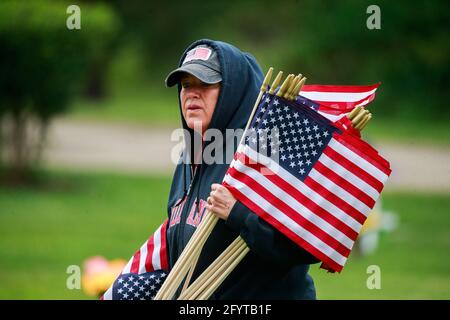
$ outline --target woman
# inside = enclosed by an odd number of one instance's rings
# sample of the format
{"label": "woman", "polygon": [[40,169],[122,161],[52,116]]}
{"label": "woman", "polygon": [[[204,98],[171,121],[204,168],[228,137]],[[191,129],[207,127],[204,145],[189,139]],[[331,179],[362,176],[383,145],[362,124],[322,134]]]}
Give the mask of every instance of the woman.
{"label": "woman", "polygon": [[[238,201],[233,196],[221,183],[229,165],[225,160],[226,155],[234,152],[237,147],[234,135],[226,135],[226,130],[238,130],[244,128],[249,117],[263,80],[263,74],[254,57],[227,43],[205,39],[194,42],[186,49],[181,58],[179,68],[171,72],[166,80],[167,87],[177,85],[182,125],[186,133],[186,148],[174,174],[168,202],[168,219],[132,258],[120,277],[126,277],[130,274],[138,274],[144,277],[158,269],[169,271],[181,254],[207,210],[214,212],[220,219],[204,246],[193,275],[193,279],[200,275],[225,249],[239,234],[244,239],[250,249],[249,253],[212,296],[211,299],[316,299],[314,284],[308,273],[309,264],[319,262],[316,258],[300,248]],[[212,142],[205,138],[208,129],[220,130],[223,139],[221,156],[215,155],[215,162],[205,161],[202,151],[207,149]],[[200,150],[195,150],[193,139],[201,135],[202,141]],[[104,298],[123,298],[110,288]],[[148,257],[151,250],[153,259]]]}

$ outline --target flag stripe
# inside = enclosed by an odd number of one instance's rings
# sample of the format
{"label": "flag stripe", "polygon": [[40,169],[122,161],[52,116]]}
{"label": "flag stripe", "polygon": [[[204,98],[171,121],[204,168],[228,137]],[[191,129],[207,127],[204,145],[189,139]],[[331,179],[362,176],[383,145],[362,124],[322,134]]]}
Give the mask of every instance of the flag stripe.
{"label": "flag stripe", "polygon": [[145,243],[141,246],[140,251],[140,255],[139,268],[138,273],[145,273],[146,271],[146,264],[145,266],[148,251],[148,247],[146,243]]}
{"label": "flag stripe", "polygon": [[276,174],[268,168],[259,163],[255,164],[253,160],[243,155],[242,160],[244,164],[236,162],[233,166],[238,168],[244,166],[251,168],[260,174],[264,172],[263,176],[282,189],[286,193],[291,196],[301,204],[305,206],[315,214],[316,212],[321,215],[322,218],[335,227],[340,228],[345,235],[352,240],[356,239],[358,233],[363,225],[332,204],[318,194],[311,190],[307,190],[306,186],[302,187],[294,186]]}
{"label": "flag stripe", "polygon": [[308,91],[301,90],[301,95],[309,99],[319,103],[325,102],[332,103],[342,103],[354,102],[362,100],[373,94],[376,90],[376,89],[366,92],[329,92],[311,91],[307,92]]}
{"label": "flag stripe", "polygon": [[[122,270],[121,275],[131,273],[142,274],[159,270],[168,270],[168,262],[166,248],[166,234],[168,219],[165,220],[165,221],[155,232],[137,251]],[[103,296],[103,299],[108,300],[112,300],[113,296],[112,297],[113,283]]]}
{"label": "flag stripe", "polygon": [[[295,192],[296,195],[303,195],[320,205],[323,209],[334,215],[338,219],[343,222],[354,230],[359,232],[362,225],[361,220],[361,214],[349,215],[346,211],[341,209],[346,209],[346,206],[337,206],[324,195],[321,189],[313,188],[305,183],[303,183],[298,179],[279,165],[279,164],[264,156],[258,153],[250,147],[238,148],[242,152],[249,158],[244,160],[245,165],[255,164],[259,161],[263,167],[258,167],[259,171],[264,170],[267,172],[267,177],[277,184],[296,186],[288,192]],[[364,221],[365,217],[363,217],[362,221]]]}
{"label": "flag stripe", "polygon": [[137,273],[139,270],[140,252],[140,248],[134,255],[132,259],[133,259],[131,266],[130,272],[133,273]]}
{"label": "flag stripe", "polygon": [[168,267],[167,247],[167,234],[166,236],[168,221],[167,219],[163,224],[161,230],[161,236],[160,255],[161,265],[161,269],[166,270],[168,270],[169,266]]}
{"label": "flag stripe", "polygon": [[308,92],[314,91],[321,92],[339,92],[350,93],[354,92],[356,93],[365,92],[369,92],[379,87],[380,83],[376,83],[378,84],[364,86],[342,85],[321,85],[311,84],[307,85],[307,84],[303,85],[302,89],[302,93],[303,91]]}
{"label": "flag stripe", "polygon": [[359,231],[366,218],[366,216],[342,199],[332,192],[316,181],[309,177],[307,177],[304,182],[310,189],[316,192],[325,199],[341,210],[346,213],[352,218],[359,223],[359,228],[356,229]]}
{"label": "flag stripe", "polygon": [[320,184],[327,189],[331,191],[350,205],[360,212],[366,216],[366,213],[371,210],[367,205],[338,185],[327,177],[323,175],[315,169],[311,169],[309,177],[315,181]]}
{"label": "flag stripe", "polygon": [[356,187],[352,184],[329,168],[325,166],[320,162],[317,162],[313,170],[315,170],[323,176],[334,183],[336,185],[345,190],[355,198],[359,200],[363,203],[368,207],[373,207],[374,203],[375,203],[373,199],[363,193]]}
{"label": "flag stripe", "polygon": [[370,157],[359,152],[357,153],[354,148],[350,149],[352,147],[347,143],[345,142],[342,136],[334,135],[329,144],[327,145],[331,148],[354,163],[357,164],[364,170],[383,183],[387,180],[388,176],[390,173],[390,169],[383,167],[374,159]]}
{"label": "flag stripe", "polygon": [[127,264],[122,271],[122,274],[130,273],[131,267],[133,260],[133,256],[128,262]]}
{"label": "flag stripe", "polygon": [[367,171],[362,170],[359,166],[352,162],[347,159],[333,149],[331,148],[325,148],[324,153],[342,166],[346,168],[346,169],[354,174],[371,186],[379,193],[383,190],[383,184],[378,180],[374,177],[367,173]]}
{"label": "flag stripe", "polygon": [[[375,97],[375,93],[361,99],[354,101],[325,101],[315,100],[316,103],[319,104],[318,110],[331,114],[338,115],[344,113],[349,112],[358,106],[364,106],[373,101]],[[300,95],[304,96],[303,93]]]}
{"label": "flag stripe", "polygon": [[112,300],[112,292],[113,286],[111,285],[108,289],[103,295],[101,298],[101,300]]}
{"label": "flag stripe", "polygon": [[358,193],[363,193],[365,197],[369,197],[375,202],[379,196],[379,192],[370,185],[347,169],[329,157],[324,153],[319,159],[319,163],[324,166],[331,170],[336,174],[358,189]]}
{"label": "flag stripe", "polygon": [[331,114],[324,112],[319,109],[317,112],[321,115],[326,118],[332,122],[335,122],[339,120],[347,114],[345,113],[344,113],[337,115]]}
{"label": "flag stripe", "polygon": [[166,241],[166,234],[168,219],[165,220],[165,221],[145,243],[140,248],[133,256],[124,268],[121,274],[134,273],[140,274],[157,270],[168,270],[168,265]]}
{"label": "flag stripe", "polygon": [[336,266],[336,263],[341,269],[345,262],[346,258],[325,243],[319,238],[302,227],[293,221],[282,212],[271,205],[268,201],[252,190],[252,188],[227,174],[224,180],[232,191],[238,191],[234,194],[240,194],[244,197],[239,197],[241,201],[264,219],[269,222],[275,227],[283,232],[294,241],[304,248],[310,249],[310,252],[323,261],[327,261],[332,265]]}
{"label": "flag stripe", "polygon": [[[147,256],[145,260],[145,268],[147,272],[150,272],[155,270],[152,263],[154,248],[154,237],[153,234],[147,242],[147,252],[148,250]],[[157,231],[158,233],[159,229],[159,227]]]}
{"label": "flag stripe", "polygon": [[161,249],[161,237],[160,230],[161,232],[161,228],[160,226],[156,233],[155,231],[154,238],[154,247],[152,256],[152,260],[153,270],[160,270],[161,268],[160,247]]}
{"label": "flag stripe", "polygon": [[[271,201],[272,206],[283,212],[293,221],[301,225],[310,232],[315,234],[324,242],[344,256],[348,255],[353,244],[353,240],[312,212],[306,207],[299,203],[288,194],[272,183],[260,173],[252,169],[237,163],[235,167],[230,169],[230,174],[236,179],[246,184],[252,186],[253,190],[264,198]],[[280,196],[275,198],[271,191]]]}

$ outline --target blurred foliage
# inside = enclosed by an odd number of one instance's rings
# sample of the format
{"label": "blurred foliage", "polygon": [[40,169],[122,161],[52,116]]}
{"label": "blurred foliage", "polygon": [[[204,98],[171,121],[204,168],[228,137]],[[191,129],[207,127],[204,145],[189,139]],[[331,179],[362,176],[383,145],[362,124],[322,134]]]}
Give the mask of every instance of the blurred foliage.
{"label": "blurred foliage", "polygon": [[186,46],[196,39],[209,38],[227,41],[254,54],[266,71],[269,66],[295,73],[300,72],[308,77],[308,83],[351,84],[368,84],[382,82],[376,101],[377,114],[408,119],[436,119],[437,112],[445,119],[450,119],[450,112],[446,105],[450,97],[448,72],[449,68],[450,44],[448,36],[450,2],[443,0],[439,1],[415,2],[381,0],[376,3],[381,9],[381,30],[370,30],[365,26],[370,14],[365,12],[372,1],[343,0],[338,2],[309,0],[301,1],[230,1],[220,0],[206,3],[199,0],[181,2],[177,1],[114,0],[110,1],[123,21],[125,38],[139,42],[146,63],[142,71],[160,87],[167,73],[176,66],[180,56]]}
{"label": "blurred foliage", "polygon": [[69,31],[66,26],[66,20],[69,16],[66,12],[68,2],[61,2],[37,0],[38,1],[3,1],[0,5],[0,56],[1,67],[0,82],[0,101],[2,108],[26,108],[42,117],[46,118],[63,111],[67,105],[68,99],[79,90],[90,64],[95,60],[106,59],[108,51],[117,26],[113,12],[104,5],[96,5],[82,12],[82,30]]}
{"label": "blurred foliage", "polygon": [[[370,107],[377,119],[385,118],[413,129],[413,135],[424,120],[445,129],[450,117],[448,105],[450,97],[448,72],[450,51],[448,36],[450,2],[443,0],[415,2],[381,0],[377,2],[381,13],[381,30],[368,30],[366,23],[371,14],[366,12],[371,1],[342,0],[338,2],[306,0],[290,0],[280,3],[266,0],[218,1],[208,2],[197,0],[190,1],[104,0],[81,0],[78,4],[81,9],[81,30],[69,31],[66,26],[68,2],[44,0],[26,1],[4,0],[0,4],[0,119],[7,113],[14,119],[9,141],[19,150],[25,148],[25,124],[30,115],[38,118],[44,133],[50,118],[73,107],[85,106],[86,114],[102,119],[148,119],[150,123],[164,122],[177,123],[178,115],[174,90],[164,90],[164,78],[177,64],[186,46],[197,39],[208,38],[229,42],[254,55],[264,70],[271,66],[286,72],[303,73],[308,79],[308,83],[365,85],[381,82],[376,99]],[[89,97],[104,98],[106,85],[111,95],[99,103],[80,99],[80,92]],[[17,152],[12,163],[22,163],[26,152]],[[112,73],[107,73],[111,61]]]}
{"label": "blurred foliage", "polygon": [[13,151],[13,164],[20,169],[28,162],[27,156],[29,152],[27,143],[26,126],[32,116],[39,121],[43,137],[50,118],[65,111],[71,98],[81,91],[86,80],[90,67],[100,61],[104,64],[109,58],[109,51],[118,28],[118,23],[113,11],[103,4],[90,5],[82,14],[82,28],[78,30],[67,30],[66,19],[70,16],[66,11],[69,3],[64,1],[35,0],[37,1],[1,1],[0,6],[0,76],[0,106],[1,114],[11,116],[12,120],[10,139]]}

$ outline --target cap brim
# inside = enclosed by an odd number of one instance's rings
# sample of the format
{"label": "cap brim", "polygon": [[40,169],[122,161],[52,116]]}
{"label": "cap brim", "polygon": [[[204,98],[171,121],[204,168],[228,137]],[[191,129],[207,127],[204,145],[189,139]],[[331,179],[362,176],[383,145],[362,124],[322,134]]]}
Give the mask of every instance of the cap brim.
{"label": "cap brim", "polygon": [[187,73],[192,75],[199,79],[205,83],[212,84],[217,83],[223,81],[220,73],[210,68],[200,64],[196,64],[192,63],[193,64],[186,64],[181,67],[176,69],[170,73],[167,77],[165,81],[167,87],[172,87],[180,81],[180,77],[183,73]]}

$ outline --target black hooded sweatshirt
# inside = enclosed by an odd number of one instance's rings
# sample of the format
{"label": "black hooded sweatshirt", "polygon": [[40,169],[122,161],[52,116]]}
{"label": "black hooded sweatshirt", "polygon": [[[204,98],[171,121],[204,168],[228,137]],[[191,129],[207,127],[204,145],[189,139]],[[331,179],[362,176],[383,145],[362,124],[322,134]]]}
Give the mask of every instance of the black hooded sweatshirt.
{"label": "black hooded sweatshirt", "polygon": [[[226,222],[220,219],[206,243],[200,256],[193,276],[193,280],[203,272],[228,246],[239,234],[251,250],[211,297],[211,299],[315,299],[316,295],[312,279],[308,274],[309,264],[318,263],[317,259],[301,248],[255,214],[237,200]],[[232,155],[237,147],[238,139],[231,135],[226,139],[226,129],[244,129],[263,81],[263,74],[254,57],[227,43],[204,39],[192,43],[185,51],[180,60],[180,66],[189,50],[201,44],[207,44],[217,51],[221,67],[222,80],[220,94],[209,127],[220,130],[223,135],[223,152],[224,158],[230,150]],[[168,202],[169,223],[167,230],[167,246],[170,269],[175,264],[205,213],[205,205],[213,183],[221,183],[230,163],[208,164],[203,161],[193,170],[193,166],[185,161],[191,153],[185,150],[175,170]],[[181,114],[182,124],[187,133],[184,139],[191,139],[194,135]],[[202,149],[208,148],[210,141],[204,141]],[[182,88],[178,84],[178,95]]]}

